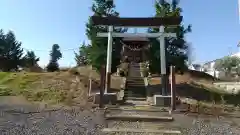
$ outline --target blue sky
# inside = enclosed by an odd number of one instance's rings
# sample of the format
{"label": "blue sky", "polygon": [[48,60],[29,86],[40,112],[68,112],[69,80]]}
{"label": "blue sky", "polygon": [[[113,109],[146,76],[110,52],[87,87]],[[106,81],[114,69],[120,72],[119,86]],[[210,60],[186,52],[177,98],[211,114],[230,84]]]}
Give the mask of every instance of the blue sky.
{"label": "blue sky", "polygon": [[[0,16],[0,29],[2,28],[6,33],[9,29],[14,31],[18,40],[22,42],[22,47],[30,50],[34,50],[37,56],[42,60],[38,63],[42,66],[47,64],[49,60],[49,53],[52,45],[56,43],[60,45],[63,54],[63,58],[59,62],[61,66],[74,66],[75,63],[74,58],[74,50],[77,51],[80,44],[87,39],[85,35],[85,24],[87,21],[89,16],[92,15],[90,8],[93,0],[0,0],[1,9]],[[200,63],[227,55],[231,52],[235,52],[238,51],[237,47],[240,37],[240,25],[238,17],[238,9],[237,0],[181,0],[180,6],[183,8],[184,24],[192,24],[193,32],[187,35],[187,41],[191,43],[194,49],[193,53],[195,61]],[[121,16],[128,17],[146,17],[153,16],[155,11],[154,6],[154,0],[115,0],[117,10]]]}

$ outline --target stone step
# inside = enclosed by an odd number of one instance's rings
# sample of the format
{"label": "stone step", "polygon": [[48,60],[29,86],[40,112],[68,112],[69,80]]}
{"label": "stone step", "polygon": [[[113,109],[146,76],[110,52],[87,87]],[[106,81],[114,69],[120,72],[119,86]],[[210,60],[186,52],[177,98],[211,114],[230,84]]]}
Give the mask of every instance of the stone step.
{"label": "stone step", "polygon": [[144,85],[127,85],[126,88],[127,91],[143,91],[141,90],[145,91],[146,89]]}
{"label": "stone step", "polygon": [[128,91],[124,92],[124,95],[128,95],[137,96],[142,96],[142,93],[147,93],[144,91],[135,91],[131,90],[133,91]]}
{"label": "stone step", "polygon": [[134,65],[130,66],[130,70],[131,69],[139,68],[140,70],[140,66],[138,65]]}
{"label": "stone step", "polygon": [[142,80],[126,80],[126,83],[144,83],[144,82],[143,78]]}
{"label": "stone step", "polygon": [[129,89],[129,88],[125,90],[124,93],[127,94],[141,94],[141,92],[145,92],[147,90],[143,89]]}
{"label": "stone step", "polygon": [[144,78],[140,77],[128,76],[127,79],[142,79]]}
{"label": "stone step", "polygon": [[125,98],[129,98],[134,99],[134,97],[139,98],[146,98],[145,92],[140,92],[142,93],[138,92],[139,93],[135,92],[129,93],[131,92],[127,93],[124,93]]}
{"label": "stone step", "polygon": [[129,95],[131,94],[127,95],[125,93],[124,98],[124,99],[129,100],[143,101],[146,101],[146,97],[142,95],[138,95],[134,94],[136,95],[133,94]]}
{"label": "stone step", "polygon": [[134,73],[139,73],[140,70],[141,72],[141,69],[139,68],[133,68],[129,70],[129,72]]}
{"label": "stone step", "polygon": [[151,121],[155,122],[153,121],[164,122],[172,122],[174,120],[173,117],[169,116],[156,116],[145,114],[141,114],[143,115],[137,114],[119,113],[117,114],[106,114],[105,117],[107,120],[114,120],[129,121]]}
{"label": "stone step", "polygon": [[135,96],[140,95],[141,95],[142,92],[146,93],[144,89],[141,90],[137,89],[139,90],[134,89],[130,90],[131,89],[127,89],[124,93],[124,94],[128,94],[137,95]]}
{"label": "stone step", "polygon": [[136,93],[142,94],[139,92],[146,92],[146,89],[144,88],[128,87],[125,91],[127,93],[132,94],[130,93],[135,93],[138,94]]}
{"label": "stone step", "polygon": [[144,82],[144,79],[142,78],[138,79],[128,79],[125,81],[130,82]]}
{"label": "stone step", "polygon": [[130,86],[126,88],[125,92],[128,93],[128,92],[131,93],[135,93],[144,92],[147,90],[143,87],[145,86],[139,87],[135,86],[131,86],[130,88]]}
{"label": "stone step", "polygon": [[139,80],[141,79],[137,80],[126,80],[126,83],[144,83],[144,80],[143,79]]}
{"label": "stone step", "polygon": [[125,99],[128,100],[142,101],[146,101],[146,97],[145,97],[141,95],[137,96],[130,96],[132,97],[125,96]]}
{"label": "stone step", "polygon": [[134,83],[132,84],[137,83],[144,83],[144,80],[127,80],[126,83]]}
{"label": "stone step", "polygon": [[141,86],[145,87],[145,83],[141,82],[135,83],[132,82],[128,83],[127,81],[126,86]]}
{"label": "stone step", "polygon": [[181,134],[181,131],[177,130],[158,130],[146,129],[142,129],[126,128],[104,128],[102,131],[102,132],[107,133],[112,133],[117,134],[115,133],[120,133],[124,135],[126,135],[128,133],[132,133],[144,135],[145,133],[145,135],[154,134],[159,134],[157,135],[162,134]]}
{"label": "stone step", "polygon": [[[129,76],[134,78],[141,78],[142,79],[140,72],[139,74],[134,74],[130,73]],[[132,78],[132,80],[133,80],[133,79]],[[136,80],[137,79],[135,79],[135,80]]]}
{"label": "stone step", "polygon": [[140,83],[145,84],[143,80],[127,80],[126,83],[133,84],[139,84]]}
{"label": "stone step", "polygon": [[137,83],[139,84],[130,83],[132,84],[128,84],[127,83],[126,88],[144,88],[145,90],[145,84]]}
{"label": "stone step", "polygon": [[136,90],[140,89],[144,89],[145,90],[146,89],[144,84],[129,84],[131,85],[127,85],[126,88],[126,89],[130,90],[128,89],[135,89],[133,90],[137,89]]}
{"label": "stone step", "polygon": [[138,113],[142,112],[149,113],[154,112],[159,113],[166,112],[171,113],[171,112],[169,107],[158,107],[149,105],[147,106],[143,105],[143,106],[138,105],[140,106],[126,106],[122,105],[122,106],[113,107],[109,107],[108,106],[107,111],[123,111],[134,112],[138,112]]}
{"label": "stone step", "polygon": [[[128,99],[128,103],[133,103],[134,105],[135,106],[126,105],[120,106],[122,107],[117,107],[107,108],[106,114],[117,115],[130,115],[128,116],[135,115],[139,115],[137,116],[145,115],[157,117],[171,117],[171,113],[170,108],[164,107],[156,109],[153,108],[151,109],[152,106],[148,105],[148,102],[146,101],[134,101],[130,102]],[[146,109],[147,108],[149,109]]]}
{"label": "stone step", "polygon": [[[142,106],[140,107],[148,105],[149,107],[148,101],[147,103],[146,98],[142,97],[143,98],[137,98],[140,100],[132,99],[128,99],[124,102],[134,104],[134,106]],[[127,112],[127,114],[131,111],[125,111],[123,112]],[[136,113],[134,114],[139,114],[136,110]],[[122,111],[121,113],[123,113]],[[133,113],[132,111],[131,113]]]}
{"label": "stone step", "polygon": [[[127,76],[127,79],[140,79],[141,78],[142,80],[142,77],[137,77],[131,76]],[[140,74],[140,73],[139,72],[139,74]]]}

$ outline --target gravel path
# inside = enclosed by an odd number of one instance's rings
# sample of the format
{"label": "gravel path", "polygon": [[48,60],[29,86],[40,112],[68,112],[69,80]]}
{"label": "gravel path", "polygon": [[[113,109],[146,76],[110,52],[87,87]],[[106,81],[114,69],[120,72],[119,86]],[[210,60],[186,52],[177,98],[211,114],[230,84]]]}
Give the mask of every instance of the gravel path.
{"label": "gravel path", "polygon": [[182,133],[185,135],[240,135],[240,131],[239,122],[238,124],[233,121],[235,120],[224,119],[226,118],[221,118],[217,120],[216,118],[211,118],[211,120],[207,119],[197,118],[191,122],[191,126],[188,127],[184,126],[186,127],[182,129]]}
{"label": "gravel path", "polygon": [[[155,129],[179,130],[182,132],[182,135],[240,135],[240,119],[234,118],[226,118],[222,117],[218,118],[212,117],[205,117],[201,116],[197,117],[187,116],[180,114],[174,114],[175,121],[173,122],[165,122],[165,124],[161,123],[141,122],[127,122],[121,121],[115,122],[117,121],[112,121],[108,124],[112,127],[118,128],[120,127],[140,129],[148,128]],[[141,135],[150,135],[146,133]],[[124,132],[123,134],[120,135],[124,135]],[[154,135],[156,134],[151,134]]]}
{"label": "gravel path", "polygon": [[[0,135],[100,135],[100,131],[104,126],[103,112],[100,111],[82,110],[79,108],[63,109],[65,108],[52,109],[39,109],[39,106],[35,105],[14,105],[2,104],[0,101]],[[174,115],[175,121],[173,125],[176,127],[181,127],[184,135],[240,135],[240,118],[222,118],[218,119],[213,117],[208,118],[198,117],[199,118],[186,116],[179,114]],[[135,128],[140,127],[133,123],[129,122],[124,126],[130,128]],[[115,122],[112,124],[118,125],[122,124],[122,122]]]}
{"label": "gravel path", "polygon": [[103,126],[104,123],[103,118],[103,113],[99,112],[92,112],[89,110],[71,109],[46,110],[38,111],[36,107],[30,106],[25,106],[21,105],[15,106],[0,105],[0,135],[98,135],[100,130]]}

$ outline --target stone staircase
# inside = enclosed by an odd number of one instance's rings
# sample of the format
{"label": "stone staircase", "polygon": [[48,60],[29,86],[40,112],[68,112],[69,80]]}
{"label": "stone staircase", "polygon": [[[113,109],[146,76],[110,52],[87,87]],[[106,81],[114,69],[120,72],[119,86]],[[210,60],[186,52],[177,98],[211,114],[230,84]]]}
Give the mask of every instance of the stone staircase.
{"label": "stone staircase", "polygon": [[102,129],[102,135],[128,135],[126,134],[133,135],[166,135],[181,134],[181,125],[175,122],[171,113],[167,110],[170,108],[158,107],[150,106],[146,99],[146,90],[143,77],[141,77],[140,70],[140,63],[131,63],[129,66],[129,71],[128,76],[126,80],[126,88],[124,92],[124,98],[126,99],[125,104],[118,105],[109,107],[106,108],[105,113],[105,117],[106,123],[105,128]]}
{"label": "stone staircase", "polygon": [[103,135],[115,134],[122,135],[130,134],[133,135],[166,135],[181,134],[181,125],[175,122],[174,123],[174,119],[169,112],[165,111],[163,111],[160,109],[154,110],[154,111],[148,108],[149,109],[144,109],[140,110],[128,108],[129,109],[119,108],[108,108],[106,111],[105,116],[106,122],[106,126],[102,131]]}
{"label": "stone staircase", "polygon": [[129,72],[126,82],[126,90],[124,92],[124,98],[127,100],[146,100],[146,90],[143,77],[141,77],[140,68],[140,67],[139,63],[131,63],[129,66]]}

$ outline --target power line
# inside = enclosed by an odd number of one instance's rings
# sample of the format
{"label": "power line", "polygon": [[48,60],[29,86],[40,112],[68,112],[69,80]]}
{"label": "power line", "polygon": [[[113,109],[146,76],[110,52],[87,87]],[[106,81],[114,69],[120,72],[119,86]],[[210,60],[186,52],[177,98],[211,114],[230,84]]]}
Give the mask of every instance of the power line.
{"label": "power line", "polygon": [[[21,48],[25,50],[25,51],[29,51],[40,52],[38,51],[46,52],[50,52],[51,50],[52,49],[47,50],[43,50],[33,49]],[[75,48],[62,49],[60,50],[61,52],[72,51],[79,50],[79,47]]]}

